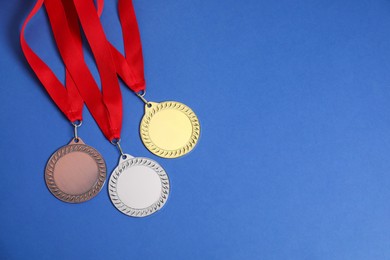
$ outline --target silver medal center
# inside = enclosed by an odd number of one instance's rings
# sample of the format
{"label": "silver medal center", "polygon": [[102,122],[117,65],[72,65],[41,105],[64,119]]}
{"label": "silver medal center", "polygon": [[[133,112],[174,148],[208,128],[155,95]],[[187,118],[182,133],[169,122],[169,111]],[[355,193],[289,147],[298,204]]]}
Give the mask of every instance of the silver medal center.
{"label": "silver medal center", "polygon": [[159,177],[154,170],[148,167],[143,165],[142,166],[136,165],[138,166],[129,167],[119,176],[118,181],[117,190],[119,199],[125,204],[133,208],[141,209],[146,208],[158,200],[160,196],[162,189],[161,182]]}
{"label": "silver medal center", "polygon": [[128,155],[126,159],[121,159],[119,164],[112,174],[110,178],[109,193],[111,200],[115,207],[123,213],[130,216],[137,217],[144,217],[153,214],[164,206],[169,194],[169,179],[164,169],[155,161],[145,158],[134,158]]}

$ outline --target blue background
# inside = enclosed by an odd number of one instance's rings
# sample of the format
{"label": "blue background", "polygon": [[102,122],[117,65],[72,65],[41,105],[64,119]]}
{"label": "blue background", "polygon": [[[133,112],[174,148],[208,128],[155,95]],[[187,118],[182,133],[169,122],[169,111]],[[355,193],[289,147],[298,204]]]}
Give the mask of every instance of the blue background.
{"label": "blue background", "polygon": [[[1,1],[0,13],[0,83],[1,178],[0,183],[0,259],[349,259],[390,259],[390,0],[300,0],[196,1],[192,0],[134,1],[142,37],[149,99],[154,101],[177,100],[192,106],[201,120],[202,134],[199,144],[191,154],[180,159],[166,160],[153,156],[143,146],[138,135],[138,126],[143,113],[143,104],[123,86],[124,112],[123,147],[126,152],[155,159],[165,167],[170,176],[172,191],[165,208],[151,217],[140,219],[125,217],[110,204],[106,189],[88,203],[73,205],[60,202],[50,194],[45,185],[43,175],[46,162],[52,153],[71,139],[74,130],[56,108],[26,63],[19,46],[19,32],[22,21],[33,6],[33,1]],[[62,79],[64,72],[42,11],[31,23],[26,34],[31,45]],[[80,134],[83,140],[103,153],[110,173],[118,162],[118,152],[104,138],[86,109]],[[108,37],[118,48],[122,48],[121,34],[114,1],[107,1],[102,19]],[[86,56],[92,72],[98,78],[91,56]]]}

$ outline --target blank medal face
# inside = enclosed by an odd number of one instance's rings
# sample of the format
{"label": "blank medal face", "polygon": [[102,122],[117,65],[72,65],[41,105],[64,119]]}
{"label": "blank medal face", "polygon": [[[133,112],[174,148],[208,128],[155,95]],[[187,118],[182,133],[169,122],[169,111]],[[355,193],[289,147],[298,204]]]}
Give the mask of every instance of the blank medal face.
{"label": "blank medal face", "polygon": [[83,143],[79,137],[79,142],[74,142],[74,140],[69,144],[57,150],[52,156],[47,164],[45,172],[45,177],[46,183],[51,193],[59,199],[66,202],[73,203],[80,203],[89,200],[97,195],[104,184],[106,176],[106,165],[101,155],[93,148]]}
{"label": "blank medal face", "polygon": [[148,150],[157,155],[164,158],[176,158],[184,155],[191,151],[195,146],[199,138],[200,131],[200,127],[198,119],[194,112],[190,108],[183,104],[178,102],[167,101],[167,102],[158,103],[150,102],[145,107],[145,114],[141,122],[140,130],[141,134],[141,139]]}
{"label": "blank medal face", "polygon": [[109,193],[111,200],[116,208],[127,215],[135,217],[144,217],[154,213],[163,207],[169,195],[169,179],[163,168],[155,161],[145,158],[134,158],[129,155],[126,155],[127,159],[121,159],[119,164],[110,177],[109,186]]}

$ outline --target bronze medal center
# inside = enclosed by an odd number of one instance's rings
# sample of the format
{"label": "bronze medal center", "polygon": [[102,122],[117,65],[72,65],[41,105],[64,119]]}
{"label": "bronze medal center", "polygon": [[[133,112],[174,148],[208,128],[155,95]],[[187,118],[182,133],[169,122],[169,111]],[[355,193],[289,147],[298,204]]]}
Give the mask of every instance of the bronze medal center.
{"label": "bronze medal center", "polygon": [[51,193],[60,200],[71,203],[80,203],[89,200],[97,195],[103,186],[106,178],[106,167],[103,157],[93,148],[84,144],[80,138],[78,144],[75,144],[74,140],[68,145],[64,146],[56,151],[48,161],[45,171],[45,181]]}
{"label": "bronze medal center", "polygon": [[85,153],[81,152],[73,152],[67,154],[59,159],[55,165],[53,177],[57,187],[65,193],[72,195],[80,195],[87,192],[95,185],[98,180],[99,175],[98,166],[95,160],[89,155]]}

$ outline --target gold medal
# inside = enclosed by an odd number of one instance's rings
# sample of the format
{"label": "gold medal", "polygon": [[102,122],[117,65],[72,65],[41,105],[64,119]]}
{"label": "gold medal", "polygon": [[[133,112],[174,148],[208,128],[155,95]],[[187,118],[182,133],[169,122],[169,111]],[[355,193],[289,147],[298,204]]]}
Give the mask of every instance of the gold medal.
{"label": "gold medal", "polygon": [[200,133],[200,126],[199,121],[195,113],[187,106],[181,103],[173,101],[167,101],[159,103],[151,102],[145,102],[145,112],[140,125],[140,132],[141,138],[146,148],[155,155],[165,158],[176,158],[184,155],[190,152],[195,146],[198,141]]}
{"label": "gold medal", "polygon": [[59,199],[65,202],[74,203],[79,203],[87,201],[96,196],[102,188],[105,182],[106,176],[106,167],[105,162],[100,153],[90,146],[86,145],[80,138],[74,138],[69,144],[58,149],[51,157],[46,165],[45,174],[45,179],[47,186],[52,194]]}

